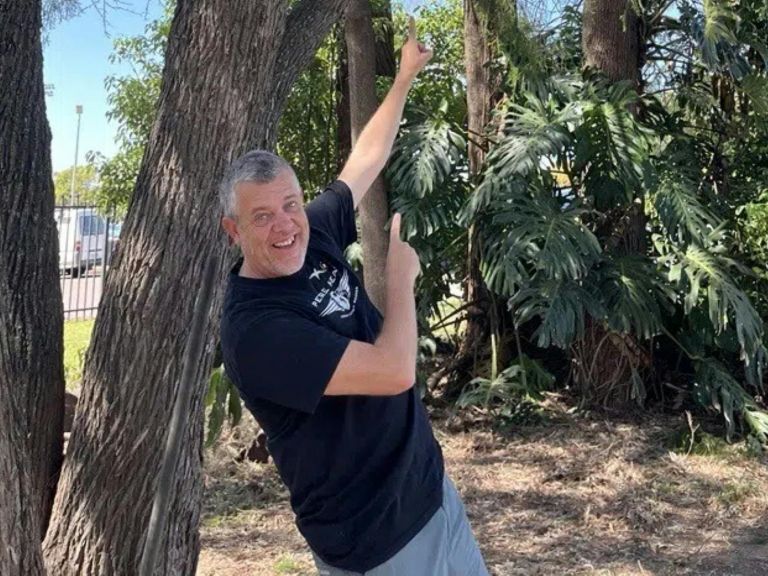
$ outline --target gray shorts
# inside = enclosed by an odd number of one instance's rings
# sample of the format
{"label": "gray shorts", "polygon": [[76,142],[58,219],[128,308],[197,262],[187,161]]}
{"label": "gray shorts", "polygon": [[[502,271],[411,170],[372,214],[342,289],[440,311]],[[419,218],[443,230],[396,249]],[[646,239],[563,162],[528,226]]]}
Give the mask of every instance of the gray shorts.
{"label": "gray shorts", "polygon": [[319,576],[485,576],[489,575],[474,537],[461,499],[453,484],[446,474],[443,483],[443,504],[421,530],[394,556],[382,564],[364,573],[352,572],[331,567],[321,561],[317,556],[313,554]]}

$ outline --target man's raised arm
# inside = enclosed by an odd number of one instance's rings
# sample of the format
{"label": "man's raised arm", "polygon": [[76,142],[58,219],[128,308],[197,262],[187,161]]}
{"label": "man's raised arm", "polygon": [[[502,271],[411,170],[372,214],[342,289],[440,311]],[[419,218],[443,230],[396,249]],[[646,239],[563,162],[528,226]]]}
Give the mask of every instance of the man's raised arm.
{"label": "man's raised arm", "polygon": [[389,158],[402,116],[406,98],[415,77],[421,71],[432,56],[432,51],[427,49],[416,40],[415,20],[411,17],[409,21],[409,31],[408,38],[402,49],[400,67],[390,90],[361,133],[339,177],[343,181],[350,187],[356,208],[381,171]]}

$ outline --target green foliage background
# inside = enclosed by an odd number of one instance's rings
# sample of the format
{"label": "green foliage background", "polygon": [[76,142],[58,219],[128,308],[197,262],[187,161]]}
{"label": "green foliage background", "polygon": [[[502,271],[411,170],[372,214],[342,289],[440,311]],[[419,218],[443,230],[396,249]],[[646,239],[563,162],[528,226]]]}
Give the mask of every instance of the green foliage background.
{"label": "green foliage background", "polygon": [[[495,299],[508,303],[507,333],[495,337],[487,365],[467,387],[459,405],[481,403],[496,415],[515,398],[535,403],[544,381],[549,390],[575,385],[585,398],[606,392],[594,366],[608,342],[617,342],[624,368],[614,397],[644,405],[665,404],[665,390],[676,389],[678,409],[695,406],[722,414],[727,437],[746,431],[765,444],[768,422],[764,410],[765,321],[768,316],[768,111],[768,6],[759,0],[652,1],[633,3],[642,21],[644,62],[639,95],[631,85],[609,85],[597,74],[582,71],[581,16],[578,2],[561,2],[544,12],[533,2],[519,2],[517,13],[492,0],[480,2],[493,17],[489,22],[493,59],[487,63],[500,81],[491,123],[485,134],[467,134],[462,3],[458,0],[424,2],[417,13],[419,34],[434,50],[433,60],[413,86],[387,175],[393,208],[403,213],[405,234],[421,255],[423,272],[417,292],[421,334],[434,345],[439,338],[433,327],[454,324],[453,334],[461,338],[462,305],[449,312],[444,303],[455,301],[467,274],[467,229],[474,224],[482,231],[481,268]],[[157,102],[164,49],[171,15],[169,4],[165,18],[148,26],[144,36],[116,40],[114,59],[131,63],[134,75],[108,79],[113,118],[119,122],[120,152],[113,158],[92,157],[99,181],[99,203],[124,211],[128,205]],[[341,29],[336,27],[294,87],[279,126],[278,152],[294,165],[302,185],[310,195],[334,178],[340,162],[337,138],[338,72]],[[638,251],[622,249],[621,224],[633,210],[643,215],[645,231]],[[468,179],[467,141],[477,141],[489,152],[479,180]],[[391,23],[378,19],[375,29],[405,30],[406,12],[396,5]],[[229,389],[218,380],[210,400],[230,403]],[[383,95],[389,80],[381,78],[378,88]],[[507,366],[496,366],[501,358],[511,358]],[[597,333],[599,346],[588,343]]]}

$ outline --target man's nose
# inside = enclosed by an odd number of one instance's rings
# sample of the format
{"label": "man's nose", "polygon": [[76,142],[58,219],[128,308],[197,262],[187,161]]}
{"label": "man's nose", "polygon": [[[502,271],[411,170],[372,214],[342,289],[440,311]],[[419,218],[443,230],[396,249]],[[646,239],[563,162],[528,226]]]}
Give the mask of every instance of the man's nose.
{"label": "man's nose", "polygon": [[275,216],[273,227],[276,231],[287,231],[293,229],[294,225],[291,215],[283,211],[279,211]]}

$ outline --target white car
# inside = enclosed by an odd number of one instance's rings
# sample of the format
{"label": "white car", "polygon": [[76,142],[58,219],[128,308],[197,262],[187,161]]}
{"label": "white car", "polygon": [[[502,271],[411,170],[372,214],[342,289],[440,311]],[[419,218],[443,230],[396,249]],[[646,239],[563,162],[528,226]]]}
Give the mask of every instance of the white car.
{"label": "white car", "polygon": [[70,273],[73,277],[77,277],[91,267],[103,263],[107,241],[106,234],[107,230],[106,221],[91,208],[64,207],[55,209],[55,216],[58,230],[59,248],[59,271]]}

